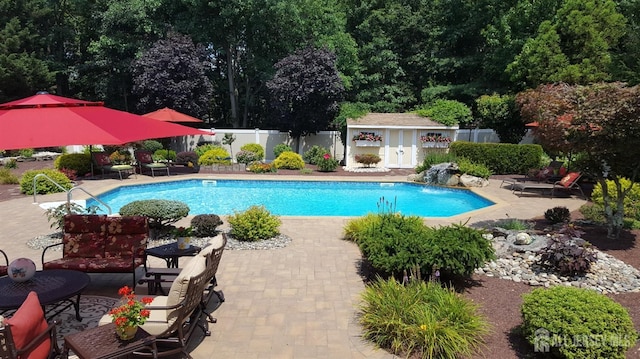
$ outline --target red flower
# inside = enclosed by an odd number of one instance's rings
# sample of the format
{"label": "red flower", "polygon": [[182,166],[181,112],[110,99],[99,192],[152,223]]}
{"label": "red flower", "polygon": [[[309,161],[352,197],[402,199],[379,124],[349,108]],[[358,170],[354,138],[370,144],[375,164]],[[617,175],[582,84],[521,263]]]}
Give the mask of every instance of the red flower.
{"label": "red flower", "polygon": [[143,325],[150,315],[150,311],[144,306],[152,302],[154,298],[144,297],[139,300],[135,299],[134,292],[127,285],[119,289],[118,293],[121,297],[121,305],[110,310],[109,313],[112,317],[112,322],[115,323],[117,329],[120,333],[127,327]]}
{"label": "red flower", "polygon": [[330,159],[330,155],[329,154],[325,154],[324,153],[323,158],[326,160]]}

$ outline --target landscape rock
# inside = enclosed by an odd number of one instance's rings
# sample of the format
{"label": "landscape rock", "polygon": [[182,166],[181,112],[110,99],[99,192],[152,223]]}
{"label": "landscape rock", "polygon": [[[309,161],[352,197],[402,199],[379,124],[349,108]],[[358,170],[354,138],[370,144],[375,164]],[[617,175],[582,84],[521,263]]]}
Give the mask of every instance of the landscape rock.
{"label": "landscape rock", "polygon": [[468,188],[473,187],[486,187],[489,185],[489,181],[486,179],[469,175],[468,174],[464,174],[460,176],[460,184],[463,186]]}

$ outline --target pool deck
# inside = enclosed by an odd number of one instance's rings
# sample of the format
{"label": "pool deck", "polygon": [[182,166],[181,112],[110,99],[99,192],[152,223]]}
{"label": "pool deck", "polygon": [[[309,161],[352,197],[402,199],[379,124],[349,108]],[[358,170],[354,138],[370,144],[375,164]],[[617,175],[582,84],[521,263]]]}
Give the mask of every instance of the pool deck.
{"label": "pool deck", "polygon": [[[226,299],[213,314],[219,322],[210,325],[213,334],[209,337],[196,336],[191,344],[194,359],[218,358],[394,358],[394,356],[362,340],[356,318],[356,308],[364,285],[358,273],[360,254],[356,245],[341,239],[343,227],[351,217],[282,217],[281,232],[294,239],[286,248],[270,250],[225,251],[217,275],[219,287],[224,293]],[[497,203],[490,207],[449,218],[425,218],[425,224],[432,226],[460,223],[471,224],[487,220],[510,218],[527,219],[540,216],[549,208],[561,206],[576,210],[587,201],[578,197],[554,198],[539,194],[519,196],[500,186],[501,180],[491,180],[489,186],[473,191]],[[30,249],[25,243],[36,236],[52,233],[43,209],[33,202],[33,196],[0,202],[0,248],[6,252],[10,260],[21,257],[31,258],[40,269],[41,250]],[[121,181],[108,179],[82,182],[81,187],[94,195],[122,185],[194,178],[215,179],[257,179],[253,174],[205,174],[150,178],[143,175]],[[130,275],[94,274],[86,294],[117,296],[117,289],[131,280]],[[328,177],[260,175],[259,179],[290,180],[306,180],[405,181],[407,176]],[[66,201],[66,194],[37,195],[38,203]],[[73,199],[83,199],[87,197],[80,191],[75,191]],[[149,265],[161,267],[165,263],[151,259]],[[188,225],[189,218],[181,220],[178,225]],[[145,288],[137,287],[138,294],[146,294]],[[143,270],[139,268],[138,277],[143,275]]]}

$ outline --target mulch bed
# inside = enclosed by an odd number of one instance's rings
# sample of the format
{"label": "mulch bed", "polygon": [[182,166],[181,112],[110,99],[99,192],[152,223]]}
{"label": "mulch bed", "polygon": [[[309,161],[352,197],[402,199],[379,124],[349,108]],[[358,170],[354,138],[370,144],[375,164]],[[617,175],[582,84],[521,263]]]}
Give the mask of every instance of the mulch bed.
{"label": "mulch bed", "polygon": [[[474,275],[464,289],[464,295],[479,304],[481,313],[486,316],[493,328],[492,332],[486,339],[485,350],[472,358],[535,358],[532,348],[517,331],[521,323],[520,310],[523,294],[529,292],[535,288],[525,284],[496,278]],[[618,240],[610,240],[606,238],[606,229],[595,226],[585,226],[583,238],[587,240],[600,250],[613,256],[636,268],[640,269],[640,247],[637,243],[637,239],[640,235],[640,230],[624,231]],[[609,296],[628,309],[636,329],[640,331],[640,293],[609,294]],[[339,168],[337,172],[325,173],[314,172],[309,175],[301,175],[299,171],[278,171],[277,175],[326,176],[409,175],[413,170],[401,170],[384,173],[375,173],[367,174],[346,172]],[[18,177],[28,169],[53,168],[53,161],[35,161],[18,163],[18,169],[12,170]],[[19,193],[19,185],[0,185],[0,202],[25,195]],[[627,358],[640,358],[640,344],[627,351]],[[549,224],[541,217],[532,219],[536,224],[536,228],[543,228]],[[582,218],[580,212],[576,212],[571,214],[574,220]]]}

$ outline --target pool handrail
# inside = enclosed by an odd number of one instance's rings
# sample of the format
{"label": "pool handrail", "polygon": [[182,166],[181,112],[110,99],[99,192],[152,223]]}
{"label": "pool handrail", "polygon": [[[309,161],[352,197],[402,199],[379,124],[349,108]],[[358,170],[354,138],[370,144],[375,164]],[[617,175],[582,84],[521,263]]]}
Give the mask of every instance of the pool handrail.
{"label": "pool handrail", "polygon": [[108,214],[111,215],[112,214],[112,210],[110,206],[83,188],[75,186],[68,190],[57,182],[44,173],[41,173],[34,176],[33,181],[33,203],[36,204],[38,203],[36,198],[37,194],[37,189],[36,184],[38,178],[43,177],[66,193],[67,195],[67,208],[70,208],[71,199],[72,195],[72,191],[76,190],[80,190],[98,202],[102,205],[105,206],[108,211]]}

